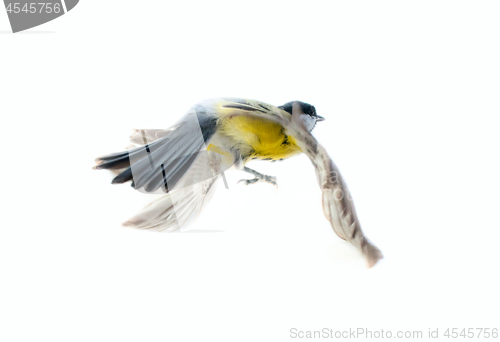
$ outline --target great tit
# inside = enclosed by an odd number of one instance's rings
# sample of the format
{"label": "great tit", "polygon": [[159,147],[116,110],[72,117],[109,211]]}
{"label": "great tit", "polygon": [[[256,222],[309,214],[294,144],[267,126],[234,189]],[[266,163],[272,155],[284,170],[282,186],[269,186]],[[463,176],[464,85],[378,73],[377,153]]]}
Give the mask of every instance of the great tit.
{"label": "great tit", "polygon": [[227,187],[224,171],[232,167],[252,174],[254,179],[240,181],[247,185],[259,182],[265,182],[278,186],[275,177],[262,174],[245,166],[251,160],[256,159],[272,161],[282,160],[304,152],[310,159],[315,167],[318,181],[322,191],[323,211],[337,235],[357,247],[365,256],[370,267],[383,257],[378,248],[369,242],[363,234],[353,203],[346,185],[337,168],[324,149],[311,134],[316,124],[325,119],[317,114],[314,106],[300,101],[292,101],[278,107],[258,101],[238,98],[217,98],[203,101],[193,106],[178,123],[167,129],[151,129],[135,130],[130,139],[135,146],[126,151],[97,158],[95,169],[111,169],[118,173],[111,183],[118,184],[130,181],[133,188],[142,192],[166,194],[147,206],[138,214],[123,224],[143,229],[174,231],[181,227],[200,210],[213,193],[215,181],[222,178]]}

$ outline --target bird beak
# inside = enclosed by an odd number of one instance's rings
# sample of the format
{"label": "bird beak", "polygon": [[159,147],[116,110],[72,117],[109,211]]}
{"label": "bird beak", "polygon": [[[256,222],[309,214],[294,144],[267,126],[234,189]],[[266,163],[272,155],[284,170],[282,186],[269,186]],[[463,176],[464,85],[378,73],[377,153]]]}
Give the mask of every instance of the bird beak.
{"label": "bird beak", "polygon": [[321,116],[317,115],[317,122],[320,122],[325,120],[325,118]]}

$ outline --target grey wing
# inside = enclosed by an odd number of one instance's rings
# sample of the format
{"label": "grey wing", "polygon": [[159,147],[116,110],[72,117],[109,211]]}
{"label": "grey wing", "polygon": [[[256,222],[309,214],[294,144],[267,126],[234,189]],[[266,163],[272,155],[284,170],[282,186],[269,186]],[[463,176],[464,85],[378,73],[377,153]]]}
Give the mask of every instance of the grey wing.
{"label": "grey wing", "polygon": [[[178,187],[180,181],[200,155],[206,153],[206,146],[216,131],[217,119],[217,114],[210,108],[200,105],[193,108],[173,127],[167,130],[136,130],[131,138],[132,143],[144,145],[124,152],[104,156],[96,159],[96,169],[125,169],[113,180],[114,184],[132,181],[132,186],[136,189],[150,193],[155,192],[168,192]],[[197,181],[208,180],[204,178]]]}
{"label": "grey wing", "polygon": [[[124,223],[124,226],[128,226],[140,229],[149,229],[170,232],[177,231],[180,227],[185,228],[198,217],[202,210],[210,200],[215,191],[217,182],[222,172],[221,155],[214,153],[203,153],[198,157],[189,170],[179,183],[177,188],[167,194],[162,196],[148,205],[140,212],[135,216]],[[207,170],[212,170],[212,176],[207,174]]]}
{"label": "grey wing", "polygon": [[162,196],[148,205],[140,212],[122,225],[142,229],[149,229],[170,232],[176,231],[182,227],[185,228],[198,217],[201,211],[209,201],[213,195],[219,177],[214,177],[190,186],[174,190]]}
{"label": "grey wing", "polygon": [[316,151],[308,154],[315,167],[318,181],[322,191],[322,197],[324,214],[339,237],[348,241],[362,252],[367,259],[368,267],[373,267],[383,256],[380,250],[367,239],[364,235],[349,191],[338,169],[329,156],[323,146],[319,145]]}
{"label": "grey wing", "polygon": [[373,267],[383,256],[380,250],[367,239],[364,235],[349,191],[345,182],[338,169],[326,151],[310,133],[293,124],[288,126],[292,130],[297,142],[304,152],[311,160],[315,168],[318,182],[322,192],[322,196],[323,210],[326,217],[330,222],[333,229],[339,237],[349,242],[360,250],[366,258],[369,267]]}

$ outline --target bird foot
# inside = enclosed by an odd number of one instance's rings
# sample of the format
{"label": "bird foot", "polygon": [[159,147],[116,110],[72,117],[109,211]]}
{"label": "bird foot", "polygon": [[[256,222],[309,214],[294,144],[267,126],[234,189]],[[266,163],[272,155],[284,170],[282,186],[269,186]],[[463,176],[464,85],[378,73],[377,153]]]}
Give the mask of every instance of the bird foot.
{"label": "bird foot", "polygon": [[254,183],[263,182],[268,183],[274,185],[278,189],[277,178],[275,178],[277,177],[260,174],[254,176],[256,177],[252,179],[243,179],[239,180],[237,184],[242,183],[245,185],[256,184]]}

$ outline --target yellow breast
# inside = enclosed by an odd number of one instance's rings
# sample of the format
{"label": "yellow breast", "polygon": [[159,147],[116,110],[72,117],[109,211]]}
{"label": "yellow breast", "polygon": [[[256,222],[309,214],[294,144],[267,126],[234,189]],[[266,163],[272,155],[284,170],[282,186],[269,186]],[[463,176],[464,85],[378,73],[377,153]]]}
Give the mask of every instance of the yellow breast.
{"label": "yellow breast", "polygon": [[259,118],[243,116],[235,116],[231,118],[226,118],[222,124],[221,133],[232,138],[245,149],[247,145],[251,158],[276,160],[283,159],[302,152],[300,148],[296,145],[295,139],[284,134],[282,126],[269,120]]}

